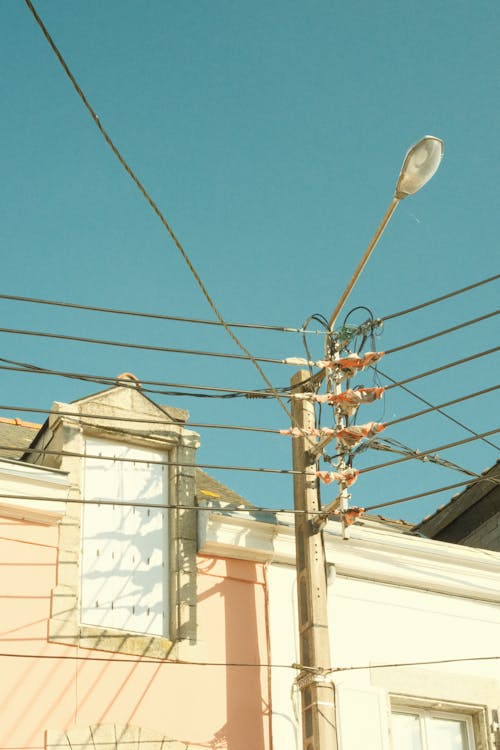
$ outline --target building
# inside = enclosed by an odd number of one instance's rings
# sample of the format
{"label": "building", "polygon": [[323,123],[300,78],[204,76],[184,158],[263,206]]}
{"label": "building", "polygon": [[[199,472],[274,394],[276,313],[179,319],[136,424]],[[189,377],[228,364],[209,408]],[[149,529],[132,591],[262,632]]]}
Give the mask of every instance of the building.
{"label": "building", "polygon": [[[0,749],[136,750],[301,750],[296,683],[299,657],[295,575],[294,516],[290,513],[263,513],[195,466],[199,437],[187,427],[187,412],[154,404],[131,383],[126,383],[67,405],[56,402],[42,427],[8,420],[0,423],[0,450],[17,458],[0,458],[1,636]],[[338,522],[328,521],[324,533],[328,580],[329,631],[334,671],[324,676],[335,685],[338,746],[342,750],[486,750],[500,747],[499,717],[500,699],[500,554],[414,535],[408,524],[364,516],[352,527],[349,541],[342,539]]]}
{"label": "building", "polygon": [[[267,664],[267,644],[264,569],[263,563],[197,553],[197,504],[207,498],[220,504],[246,505],[244,500],[194,466],[198,435],[185,427],[186,411],[158,407],[135,388],[121,386],[70,404],[54,403],[50,417],[40,429],[9,421],[0,424],[0,445],[18,458],[0,458],[0,496],[1,615],[0,747],[29,749],[136,748],[171,750],[207,748],[270,748],[270,734],[268,670],[260,667],[244,669],[231,664]],[[20,440],[16,446],[13,433],[17,428]]]}
{"label": "building", "polygon": [[[337,732],[340,749],[401,750],[475,750],[500,747],[498,716],[500,696],[500,554],[427,539],[408,532],[407,525],[366,517],[351,527],[349,541],[343,539],[339,523],[328,522],[324,535],[328,575],[329,631],[337,709]],[[267,562],[270,637],[271,679],[273,748],[301,749],[302,744],[297,717],[300,713],[295,680],[298,671],[285,667],[299,662],[293,515],[278,513],[274,523],[228,516],[217,511],[203,528],[200,543],[206,554],[225,554]]]}
{"label": "building", "polygon": [[483,481],[470,485],[446,504],[424,519],[416,528],[420,532],[431,538],[491,550],[500,551],[500,460],[495,465],[483,472],[482,477]]}

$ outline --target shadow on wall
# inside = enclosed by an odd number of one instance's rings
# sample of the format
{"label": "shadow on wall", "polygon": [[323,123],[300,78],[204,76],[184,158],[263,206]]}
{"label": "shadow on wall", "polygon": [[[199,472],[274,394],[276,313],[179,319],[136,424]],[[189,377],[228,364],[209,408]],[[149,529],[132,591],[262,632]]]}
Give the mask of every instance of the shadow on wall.
{"label": "shadow on wall", "polygon": [[[247,579],[241,579],[241,561],[227,559],[227,578],[223,589],[225,617],[226,647],[226,662],[230,664],[241,663],[258,665],[268,661],[264,627],[265,621],[265,595],[263,583],[258,583],[260,566],[244,562]],[[226,667],[226,677],[227,725],[217,733],[216,740],[225,739],[229,750],[264,750],[268,747],[269,722],[267,676],[265,669],[258,667]]]}

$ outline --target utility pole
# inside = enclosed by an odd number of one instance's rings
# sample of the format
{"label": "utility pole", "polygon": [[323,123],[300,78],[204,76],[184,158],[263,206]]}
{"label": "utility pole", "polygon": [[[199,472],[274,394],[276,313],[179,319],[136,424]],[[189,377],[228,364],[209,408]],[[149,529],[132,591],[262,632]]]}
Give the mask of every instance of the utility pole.
{"label": "utility pole", "polygon": [[[308,400],[292,399],[292,424],[305,433],[292,439],[293,453],[293,468],[301,474],[294,474],[294,507],[297,512],[295,520],[296,559],[298,610],[301,671],[298,678],[301,700],[303,750],[337,750],[334,684],[322,674],[322,670],[328,670],[331,666],[328,625],[326,565],[322,535],[319,527],[314,522],[320,509],[316,473],[316,458],[308,453],[316,441],[306,434],[315,427],[314,403]],[[296,373],[291,381],[294,393],[305,392],[299,384],[309,379],[309,371],[301,370]]]}
{"label": "utility pole", "polygon": [[[301,695],[303,750],[338,750],[335,714],[335,694],[333,682],[326,677],[331,667],[328,626],[326,568],[322,534],[323,521],[318,514],[320,510],[317,483],[317,461],[323,449],[334,437],[328,437],[318,443],[313,432],[315,428],[314,400],[292,398],[292,428],[298,428],[299,435],[292,434],[294,482],[295,531],[298,611],[301,670],[297,681]],[[326,359],[339,360],[340,350],[336,344],[333,352],[328,345],[328,335],[332,337],[337,318],[400,201],[417,192],[432,178],[438,168],[443,155],[443,141],[432,136],[425,136],[406,153],[392,201],[332,314],[328,322]],[[338,466],[340,492],[336,499],[323,509],[325,518],[339,506],[344,539],[348,539],[348,480],[342,476],[346,471],[346,461],[340,456]],[[301,370],[291,380],[293,394],[305,393],[306,388],[300,384],[309,380],[309,371]],[[329,387],[333,386],[333,395],[337,396],[342,392],[340,371],[333,365],[333,382],[327,377]],[[345,420],[340,407],[335,405],[335,432],[342,430]],[[337,436],[338,453],[342,454],[344,448]]]}

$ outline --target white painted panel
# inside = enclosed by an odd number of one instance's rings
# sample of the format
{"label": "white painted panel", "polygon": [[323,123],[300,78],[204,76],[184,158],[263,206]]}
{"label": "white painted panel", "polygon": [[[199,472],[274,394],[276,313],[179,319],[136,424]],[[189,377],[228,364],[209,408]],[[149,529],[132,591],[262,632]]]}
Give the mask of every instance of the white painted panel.
{"label": "white painted panel", "polygon": [[[268,612],[270,631],[270,663],[275,664],[291,664],[300,661],[300,651],[298,637],[298,623],[296,601],[295,568],[285,565],[273,565],[267,568],[267,579],[269,590]],[[297,674],[296,670],[273,667],[271,671],[272,713],[272,731],[273,747],[277,750],[298,750],[303,746],[299,719],[300,713],[300,695],[294,687],[294,680]]]}
{"label": "white painted panel", "polygon": [[337,722],[339,750],[352,750],[364,748],[370,748],[370,750],[388,750],[388,735],[387,706],[385,694],[382,690],[375,688],[356,688],[341,684],[336,687]]}
{"label": "white painted panel", "polygon": [[[115,505],[84,505],[82,528],[82,561],[81,618],[83,623],[93,625],[155,635],[165,635],[168,621],[167,599],[167,511],[146,507],[129,507],[119,504]],[[165,505],[167,501],[167,467],[141,461],[166,461],[166,455],[159,451],[94,439],[86,439],[86,454],[140,460],[141,464],[90,458],[85,459],[84,497],[89,500],[97,499],[109,501],[160,504]]]}

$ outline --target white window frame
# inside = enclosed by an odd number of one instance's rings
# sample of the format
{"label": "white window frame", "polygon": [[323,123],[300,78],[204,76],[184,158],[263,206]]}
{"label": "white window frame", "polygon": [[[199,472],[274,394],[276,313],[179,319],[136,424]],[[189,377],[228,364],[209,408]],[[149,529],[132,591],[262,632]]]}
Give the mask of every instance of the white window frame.
{"label": "white window frame", "polygon": [[168,573],[167,589],[169,621],[165,630],[169,635],[160,636],[83,624],[81,617],[81,547],[82,507],[79,499],[85,499],[83,482],[85,458],[79,457],[64,458],[63,469],[68,471],[71,484],[70,499],[75,499],[76,503],[68,502],[59,527],[59,547],[56,586],[52,589],[48,639],[52,642],[92,649],[157,658],[168,658],[175,646],[178,650],[185,643],[195,643],[197,636],[196,596],[197,514],[195,510],[195,453],[199,443],[196,433],[181,429],[164,439],[158,439],[154,436],[138,436],[119,431],[113,432],[106,426],[85,424],[84,429],[72,420],[61,419],[60,423],[68,450],[84,455],[87,437],[162,451],[168,464],[168,533],[166,569]]}
{"label": "white window frame", "polygon": [[[462,713],[442,711],[429,708],[424,708],[413,706],[393,706],[391,712],[391,717],[396,714],[404,714],[419,717],[419,721],[422,743],[422,750],[440,750],[437,748],[430,747],[428,743],[428,728],[433,719],[445,719],[459,721],[465,724],[467,735],[468,746],[462,750],[477,750],[474,735],[472,716]],[[404,749],[393,746],[393,750],[404,750]]]}
{"label": "white window frame", "polygon": [[[457,719],[467,722],[468,739],[472,750],[489,750],[491,746],[490,742],[489,713],[488,707],[484,705],[451,701],[444,699],[418,697],[409,695],[390,694],[390,714],[399,713],[419,714],[424,713],[438,717]],[[391,749],[398,750],[394,747],[391,728]]]}

